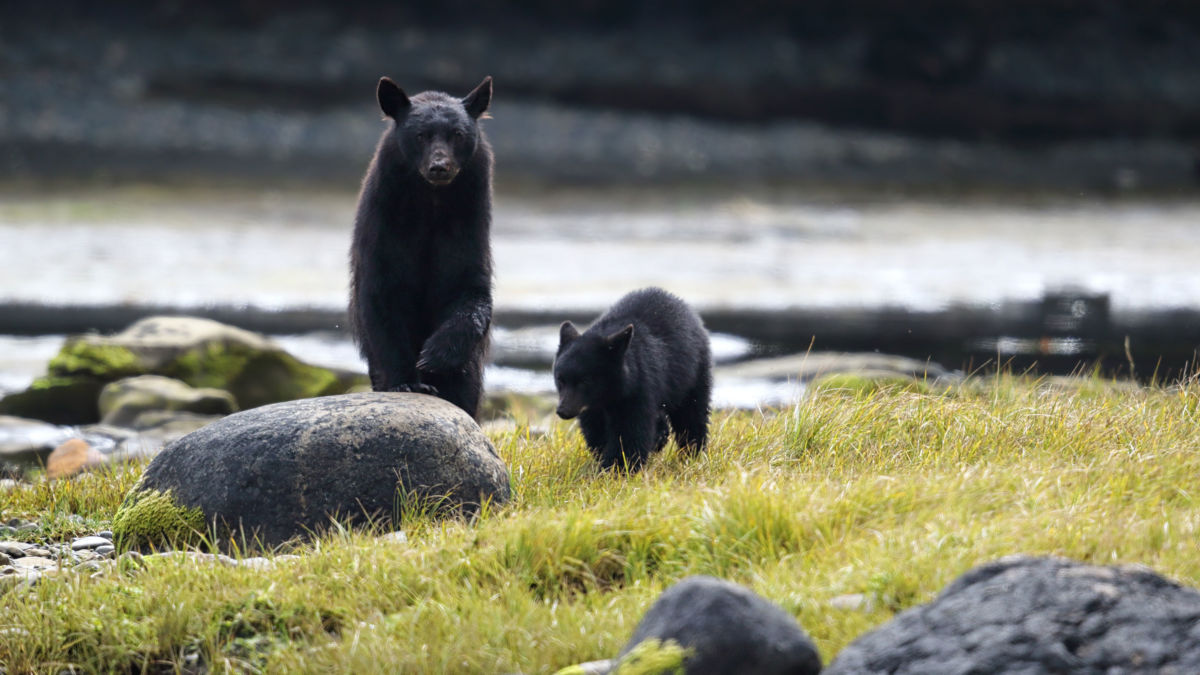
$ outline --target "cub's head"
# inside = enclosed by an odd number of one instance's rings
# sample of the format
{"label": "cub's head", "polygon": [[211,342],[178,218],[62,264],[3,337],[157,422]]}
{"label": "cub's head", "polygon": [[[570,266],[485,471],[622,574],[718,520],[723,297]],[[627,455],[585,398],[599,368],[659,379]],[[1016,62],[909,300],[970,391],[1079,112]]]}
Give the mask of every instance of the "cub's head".
{"label": "cub's head", "polygon": [[632,324],[609,335],[603,335],[590,331],[581,335],[571,322],[567,321],[560,326],[560,341],[553,368],[554,381],[559,397],[557,413],[563,419],[574,418],[590,406],[602,404],[616,397],[621,391],[626,352],[635,329]]}
{"label": "cub's head", "polygon": [[435,186],[449,185],[455,178],[464,164],[474,155],[481,138],[478,122],[489,108],[492,95],[492,78],[488,76],[462,100],[440,92],[423,92],[410,97],[388,77],[380,78],[377,90],[378,102],[385,116],[394,120],[396,126],[393,136],[403,154],[426,181]]}

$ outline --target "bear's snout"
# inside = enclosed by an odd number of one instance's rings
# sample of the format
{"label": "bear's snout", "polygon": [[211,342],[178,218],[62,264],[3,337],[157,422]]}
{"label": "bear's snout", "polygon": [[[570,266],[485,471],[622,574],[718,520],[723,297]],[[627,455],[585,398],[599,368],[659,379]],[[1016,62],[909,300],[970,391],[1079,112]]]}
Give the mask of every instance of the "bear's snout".
{"label": "bear's snout", "polygon": [[435,142],[428,152],[426,160],[423,164],[421,172],[424,178],[433,185],[445,185],[453,181],[459,170],[451,149],[443,142]]}
{"label": "bear's snout", "polygon": [[439,161],[434,160],[427,165],[423,173],[424,178],[433,185],[446,185],[453,181],[458,172],[458,168],[452,161],[446,160]]}

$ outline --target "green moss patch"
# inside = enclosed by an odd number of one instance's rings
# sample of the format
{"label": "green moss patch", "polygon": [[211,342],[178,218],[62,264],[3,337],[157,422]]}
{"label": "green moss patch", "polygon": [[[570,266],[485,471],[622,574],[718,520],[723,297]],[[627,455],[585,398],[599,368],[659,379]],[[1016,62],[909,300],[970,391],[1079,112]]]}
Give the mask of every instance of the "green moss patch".
{"label": "green moss patch", "polygon": [[233,394],[240,408],[247,409],[271,403],[341,393],[345,391],[337,374],[328,369],[306,364],[281,350],[264,351],[235,343],[212,342],[184,353],[163,369],[165,375],[179,379],[194,387],[209,387],[223,389]]}
{"label": "green moss patch", "polygon": [[120,548],[124,549],[152,547],[157,548],[174,548],[196,543],[203,539],[207,529],[204,514],[199,508],[184,507],[176,503],[171,493],[154,490],[141,490],[140,485],[134,487],[126,497],[113,519],[112,528],[115,540]]}
{"label": "green moss patch", "polygon": [[67,341],[58,354],[51,359],[48,365],[49,375],[66,376],[86,375],[105,381],[111,381],[134,375],[143,374],[146,370],[137,355],[126,347],[111,345],[96,344],[83,339],[73,339]]}
{"label": "green moss patch", "polygon": [[9,394],[0,400],[0,414],[36,419],[56,424],[88,424],[98,422],[100,418],[98,403],[99,393],[104,383],[99,379],[89,376],[45,376],[37,379],[25,391]]}
{"label": "green moss patch", "polygon": [[621,659],[614,670],[615,675],[672,675],[684,673],[684,661],[689,654],[688,650],[671,640],[663,641],[648,639],[638,644]]}

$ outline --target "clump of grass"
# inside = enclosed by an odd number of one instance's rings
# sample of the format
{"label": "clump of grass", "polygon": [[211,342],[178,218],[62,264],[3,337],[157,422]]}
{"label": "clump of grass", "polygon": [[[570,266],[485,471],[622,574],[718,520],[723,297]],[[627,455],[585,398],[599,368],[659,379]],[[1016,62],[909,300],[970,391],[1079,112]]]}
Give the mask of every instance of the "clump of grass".
{"label": "clump of grass", "polygon": [[[666,587],[691,574],[712,574],[745,584],[795,614],[828,660],[861,633],[913,605],[928,601],[953,578],[978,564],[1012,553],[1061,555],[1096,563],[1139,562],[1190,585],[1200,585],[1200,556],[1193,545],[1200,525],[1194,480],[1200,468],[1200,382],[1140,388],[1093,378],[1077,382],[1000,376],[974,379],[947,391],[904,387],[822,388],[793,409],[715,414],[709,451],[693,458],[670,447],[632,477],[598,470],[573,426],[561,422],[539,437],[522,427],[492,436],[513,477],[513,501],[468,519],[439,520],[419,511],[406,516],[407,543],[399,543],[352,531],[333,531],[265,570],[171,558],[145,566],[123,565],[92,578],[81,574],[52,575],[33,588],[2,591],[5,611],[0,618],[0,660],[13,672],[93,671],[207,668],[275,672],[555,672],[569,664],[615,656],[649,606]],[[42,539],[64,538],[108,524],[138,472],[129,467],[62,482],[40,481],[0,494],[2,516],[40,519]],[[834,609],[829,600],[852,592],[868,599],[859,610]]]}

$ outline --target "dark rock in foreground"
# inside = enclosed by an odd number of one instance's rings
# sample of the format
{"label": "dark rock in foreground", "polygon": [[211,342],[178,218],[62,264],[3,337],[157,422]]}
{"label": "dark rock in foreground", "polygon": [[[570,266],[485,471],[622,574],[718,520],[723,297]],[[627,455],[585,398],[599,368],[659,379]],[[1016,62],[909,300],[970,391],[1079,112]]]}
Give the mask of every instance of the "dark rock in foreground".
{"label": "dark rock in foreground", "polygon": [[858,638],[841,652],[825,672],[829,675],[976,673],[1200,673],[1200,592],[1177,584],[1145,568],[1133,566],[1099,567],[1056,558],[1031,558],[1017,556],[977,567],[950,584],[933,602],[904,612],[883,626]]}
{"label": "dark rock in foreground", "polygon": [[792,616],[773,603],[736,584],[706,576],[696,576],[682,580],[664,592],[644,616],[618,658],[624,658],[638,645],[647,640],[672,641],[691,651],[684,661],[686,672],[717,675],[728,674],[780,674],[799,675],[820,673],[821,661],[815,646]]}
{"label": "dark rock in foreground", "polygon": [[268,547],[328,529],[334,522],[357,524],[394,521],[405,507],[429,507],[445,513],[471,513],[484,501],[503,504],[509,497],[509,472],[475,422],[458,408],[439,399],[418,394],[360,393],[273,404],[226,417],[172,443],[150,463],[138,485],[132,490],[114,518],[113,531],[123,546],[161,546],[186,540],[214,524],[220,544],[230,537]]}

